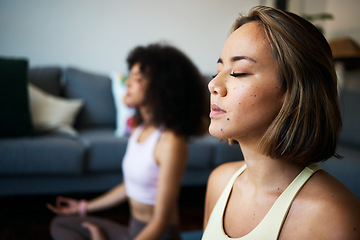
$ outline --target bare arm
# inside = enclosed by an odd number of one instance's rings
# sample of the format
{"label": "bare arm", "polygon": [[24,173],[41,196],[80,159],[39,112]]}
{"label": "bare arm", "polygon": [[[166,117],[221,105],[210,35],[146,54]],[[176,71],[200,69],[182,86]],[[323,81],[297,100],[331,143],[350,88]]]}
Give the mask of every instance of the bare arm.
{"label": "bare arm", "polygon": [[[98,197],[93,199],[88,202],[86,212],[92,212],[97,211],[109,208],[126,200],[126,196],[125,185],[124,183],[118,185],[109,191]],[[57,214],[62,214],[66,215],[71,214],[76,214],[80,213],[81,205],[81,201],[79,200],[59,196],[56,200],[56,205],[47,204],[47,207],[52,211]]]}
{"label": "bare arm", "polygon": [[154,210],[154,214],[151,221],[147,225],[138,235],[136,238],[137,240],[144,239],[159,239],[161,235],[169,224],[174,216],[174,211],[177,211],[177,202],[181,186],[182,178],[186,168],[187,152],[188,152],[186,140],[182,137],[177,136],[173,133],[164,131],[155,150],[155,157],[160,167],[158,188]]}
{"label": "bare arm", "polygon": [[125,186],[124,182],[120,184],[114,187],[114,188],[98,197],[93,199],[88,202],[87,210],[88,212],[92,212],[107,209],[117,205],[125,201],[126,201],[126,193]]}

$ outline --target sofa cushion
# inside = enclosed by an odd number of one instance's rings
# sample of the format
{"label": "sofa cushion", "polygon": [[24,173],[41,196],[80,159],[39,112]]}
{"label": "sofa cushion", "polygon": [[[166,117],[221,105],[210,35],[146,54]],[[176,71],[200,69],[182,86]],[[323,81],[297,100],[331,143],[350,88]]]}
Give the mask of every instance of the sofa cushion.
{"label": "sofa cushion", "polygon": [[198,169],[212,169],[214,165],[213,163],[214,159],[215,151],[215,146],[218,140],[210,135],[211,134],[206,134],[206,135],[199,137],[195,137],[191,138],[188,145],[189,145],[189,150],[187,164],[187,168]]}
{"label": "sofa cushion", "polygon": [[27,75],[28,63],[26,59],[20,59],[0,58],[0,133],[0,137],[13,137],[24,136],[33,134],[33,129],[29,107],[27,85]]}
{"label": "sofa cushion", "polygon": [[0,139],[1,148],[0,149],[0,175],[10,175],[14,176],[19,175],[26,175],[33,176],[37,174],[45,174],[49,175],[64,174],[81,174],[83,171],[83,163],[84,149],[81,144],[73,139],[64,137],[63,136],[49,135],[50,136],[45,136],[29,138],[27,137],[18,138]]}
{"label": "sofa cushion", "polygon": [[100,172],[122,171],[122,160],[126,150],[128,138],[126,137],[115,137],[113,128],[104,128],[102,129],[85,129],[79,131],[79,139],[87,149],[86,171],[93,173]]}
{"label": "sofa cushion", "polygon": [[80,112],[76,125],[77,127],[82,128],[97,126],[106,126],[115,127],[115,115],[116,117],[114,101],[111,88],[111,83],[110,78],[102,75],[95,74],[72,68],[67,68],[65,72],[64,87],[64,96],[68,98],[82,99],[84,102],[84,106]]}
{"label": "sofa cushion", "polygon": [[345,89],[341,92],[340,99],[340,106],[342,111],[343,123],[343,127],[341,132],[339,141],[348,145],[356,147],[360,147],[360,110],[359,106],[360,100],[360,91],[356,90]]}
{"label": "sofa cushion", "polygon": [[121,172],[114,172],[116,173],[98,174],[74,175],[57,175],[53,174],[45,175],[45,174],[33,176],[5,176],[0,182],[0,196],[29,195],[48,194],[57,195],[63,195],[85,193],[85,194],[94,193],[105,192],[122,182],[122,176]]}
{"label": "sofa cushion", "polygon": [[57,67],[31,67],[28,72],[28,81],[48,93],[56,96],[60,96],[61,94],[61,75],[62,71],[61,68]]}
{"label": "sofa cushion", "polygon": [[76,136],[76,131],[72,128],[74,120],[82,105],[83,105],[82,100],[70,99],[66,99],[54,96],[49,94],[37,87],[30,83],[28,85],[29,90],[30,102],[30,109],[34,127],[37,131],[44,132],[48,132],[48,131],[61,133],[68,134],[72,136]]}
{"label": "sofa cushion", "polygon": [[359,159],[360,153],[360,148],[352,148],[345,145],[339,145],[337,150],[339,154],[343,156],[343,159],[338,159],[333,157],[326,161],[320,163],[323,169],[330,173],[330,174],[336,178],[355,194],[358,199],[360,199],[360,163]]}
{"label": "sofa cushion", "polygon": [[218,140],[218,144],[216,144],[215,157],[214,163],[216,167],[217,166],[227,162],[230,162],[244,160],[244,157],[240,148],[239,144],[234,144],[230,145],[227,141],[222,141]]}
{"label": "sofa cushion", "polygon": [[185,173],[182,180],[182,185],[185,186],[206,186],[208,179],[209,176],[213,169],[214,168],[210,168],[198,169],[200,168],[194,169],[188,168]]}

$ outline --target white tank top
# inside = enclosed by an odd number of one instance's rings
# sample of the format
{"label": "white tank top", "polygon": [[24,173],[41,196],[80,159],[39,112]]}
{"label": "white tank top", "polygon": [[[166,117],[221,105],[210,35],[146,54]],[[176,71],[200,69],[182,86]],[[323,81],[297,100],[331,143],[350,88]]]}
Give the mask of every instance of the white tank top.
{"label": "white tank top", "polygon": [[128,143],[127,148],[122,165],[123,173],[127,196],[141,203],[151,205],[155,204],[158,183],[159,167],[154,158],[154,151],[160,136],[162,132],[162,128],[154,130],[154,131],[144,142],[140,143],[138,141],[140,135],[143,129],[143,126],[139,126],[130,137]]}
{"label": "white tank top", "polygon": [[231,238],[225,234],[223,226],[223,221],[225,209],[234,183],[237,177],[242,174],[247,165],[243,165],[232,177],[229,181],[218,200],[211,214],[207,225],[203,235],[202,240],[229,240],[233,239],[244,240],[275,240],[277,239],[292,203],[298,193],[310,177],[317,171],[321,169],[321,167],[315,163],[304,168],[302,172],[297,176],[278,198],[264,218],[251,232],[244,236],[239,238]]}

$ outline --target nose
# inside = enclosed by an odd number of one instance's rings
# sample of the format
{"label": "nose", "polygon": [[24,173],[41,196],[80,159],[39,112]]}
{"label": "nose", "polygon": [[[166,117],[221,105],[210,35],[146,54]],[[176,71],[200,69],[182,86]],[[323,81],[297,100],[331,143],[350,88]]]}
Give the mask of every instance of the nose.
{"label": "nose", "polygon": [[226,86],[221,78],[221,76],[217,75],[209,82],[208,87],[209,90],[212,95],[220,95],[222,97],[226,96],[227,94]]}

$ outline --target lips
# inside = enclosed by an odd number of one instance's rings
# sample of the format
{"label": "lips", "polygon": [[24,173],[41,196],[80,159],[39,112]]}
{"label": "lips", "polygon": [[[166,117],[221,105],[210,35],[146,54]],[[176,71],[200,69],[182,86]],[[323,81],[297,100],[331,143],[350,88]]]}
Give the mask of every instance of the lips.
{"label": "lips", "polygon": [[218,117],[223,114],[227,112],[226,111],[222,109],[215,104],[211,104],[211,107],[210,118]]}

